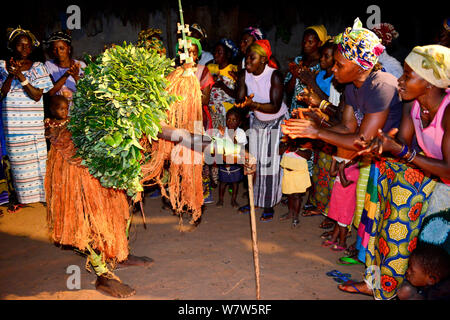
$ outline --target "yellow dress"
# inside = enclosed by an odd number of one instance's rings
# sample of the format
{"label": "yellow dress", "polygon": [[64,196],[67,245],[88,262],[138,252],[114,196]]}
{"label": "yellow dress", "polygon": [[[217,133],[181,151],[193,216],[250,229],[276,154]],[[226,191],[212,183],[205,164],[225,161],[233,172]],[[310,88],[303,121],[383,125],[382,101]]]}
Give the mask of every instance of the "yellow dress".
{"label": "yellow dress", "polygon": [[285,152],[282,158],[280,165],[283,169],[282,186],[282,193],[285,194],[304,193],[311,185],[311,181],[309,173],[308,168],[307,160],[293,152]]}

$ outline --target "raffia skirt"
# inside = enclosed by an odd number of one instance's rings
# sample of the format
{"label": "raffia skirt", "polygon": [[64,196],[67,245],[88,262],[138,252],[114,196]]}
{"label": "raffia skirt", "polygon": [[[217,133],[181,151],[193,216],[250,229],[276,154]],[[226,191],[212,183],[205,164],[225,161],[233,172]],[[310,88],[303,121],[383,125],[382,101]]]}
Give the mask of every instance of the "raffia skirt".
{"label": "raffia skirt", "polygon": [[81,158],[74,159],[75,151],[70,132],[64,129],[56,137],[52,138],[52,145],[48,155],[47,170],[45,184],[48,219],[52,240],[59,244],[72,246],[84,251],[88,246],[101,252],[105,260],[109,259],[119,261],[125,260],[128,255],[128,241],[126,233],[127,224],[129,217],[129,206],[125,192],[101,186],[100,182],[90,174],[87,168],[81,165]]}

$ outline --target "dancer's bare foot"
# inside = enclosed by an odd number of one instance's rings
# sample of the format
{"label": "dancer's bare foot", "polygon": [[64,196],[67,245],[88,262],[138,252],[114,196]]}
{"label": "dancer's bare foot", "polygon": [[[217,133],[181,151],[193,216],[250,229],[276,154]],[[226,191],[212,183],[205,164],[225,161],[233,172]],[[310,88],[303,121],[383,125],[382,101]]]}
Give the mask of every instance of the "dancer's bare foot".
{"label": "dancer's bare foot", "polygon": [[350,293],[356,293],[363,294],[371,296],[373,296],[373,292],[372,291],[367,285],[364,281],[360,282],[348,281],[348,282],[338,285],[338,289],[345,292]]}
{"label": "dancer's bare foot", "polygon": [[223,199],[219,199],[217,203],[216,202],[216,207],[221,208],[222,208],[224,203]]}
{"label": "dancer's bare foot", "polygon": [[234,208],[238,208],[239,206],[238,201],[237,203],[236,199],[232,199],[231,202],[231,206]]}
{"label": "dancer's bare foot", "polygon": [[117,298],[126,298],[135,295],[136,291],[128,285],[122,283],[117,280],[108,278],[103,276],[98,276],[96,281],[95,286],[97,290]]}
{"label": "dancer's bare foot", "polygon": [[133,266],[140,266],[148,268],[154,264],[154,260],[151,258],[144,256],[140,257],[129,254],[126,260],[117,264],[117,268],[121,268]]}

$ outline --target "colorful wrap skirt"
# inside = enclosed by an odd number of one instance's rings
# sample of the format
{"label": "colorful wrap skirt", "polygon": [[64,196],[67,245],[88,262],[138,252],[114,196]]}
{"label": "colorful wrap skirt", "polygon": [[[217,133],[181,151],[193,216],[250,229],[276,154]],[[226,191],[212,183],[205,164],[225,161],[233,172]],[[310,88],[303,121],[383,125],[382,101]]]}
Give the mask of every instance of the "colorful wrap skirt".
{"label": "colorful wrap skirt", "polygon": [[358,247],[360,255],[365,253],[366,270],[364,280],[373,291],[375,299],[390,299],[396,296],[397,290],[403,282],[408,265],[409,256],[416,246],[421,225],[427,211],[430,198],[435,186],[436,182],[423,174],[420,170],[409,167],[404,164],[397,162],[383,160],[372,164],[369,177],[365,204],[358,230]]}

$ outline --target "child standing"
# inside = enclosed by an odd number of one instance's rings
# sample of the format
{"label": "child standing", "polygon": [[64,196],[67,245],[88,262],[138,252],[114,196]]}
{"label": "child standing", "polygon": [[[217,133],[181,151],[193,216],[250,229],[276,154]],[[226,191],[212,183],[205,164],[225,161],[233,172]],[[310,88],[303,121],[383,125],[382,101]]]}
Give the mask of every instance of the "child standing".
{"label": "child standing", "polygon": [[69,110],[69,100],[65,97],[61,95],[50,96],[50,101],[49,106],[50,112],[53,118],[49,118],[45,119],[44,123],[45,127],[45,136],[48,140],[52,136],[56,137],[61,129],[67,124],[69,120],[68,116]]}
{"label": "child standing", "polygon": [[287,195],[288,199],[288,206],[289,212],[280,217],[280,221],[284,221],[292,218],[292,227],[296,227],[299,223],[299,213],[303,208],[308,197],[306,196],[308,190],[311,185],[310,172],[308,162],[312,157],[313,153],[311,149],[311,143],[306,141],[304,139],[288,140],[288,148],[284,153],[280,165],[283,169],[282,186],[282,193]]}
{"label": "child standing", "polygon": [[[337,221],[331,235],[331,239],[323,241],[322,246],[326,247],[330,246],[331,250],[336,251],[342,251],[347,248],[346,241],[347,235],[349,230],[349,226],[352,222],[356,206],[356,191],[357,181],[359,177],[359,162],[350,160],[356,152],[338,147],[337,156],[333,156],[333,162],[330,175],[336,175],[330,199],[329,206],[328,218]],[[335,169],[338,165],[338,170]],[[342,172],[335,172],[340,170]]]}
{"label": "child standing", "polygon": [[[224,195],[227,184],[231,184],[232,196],[231,204],[234,208],[239,206],[236,200],[239,187],[239,183],[243,178],[243,170],[241,165],[237,164],[223,164],[219,166],[219,199],[216,205],[219,207],[223,206]],[[242,147],[247,144],[247,140],[245,132],[238,126],[241,124],[241,116],[240,111],[236,108],[230,108],[226,114],[226,128],[221,130],[221,136],[234,144],[238,144]]]}

